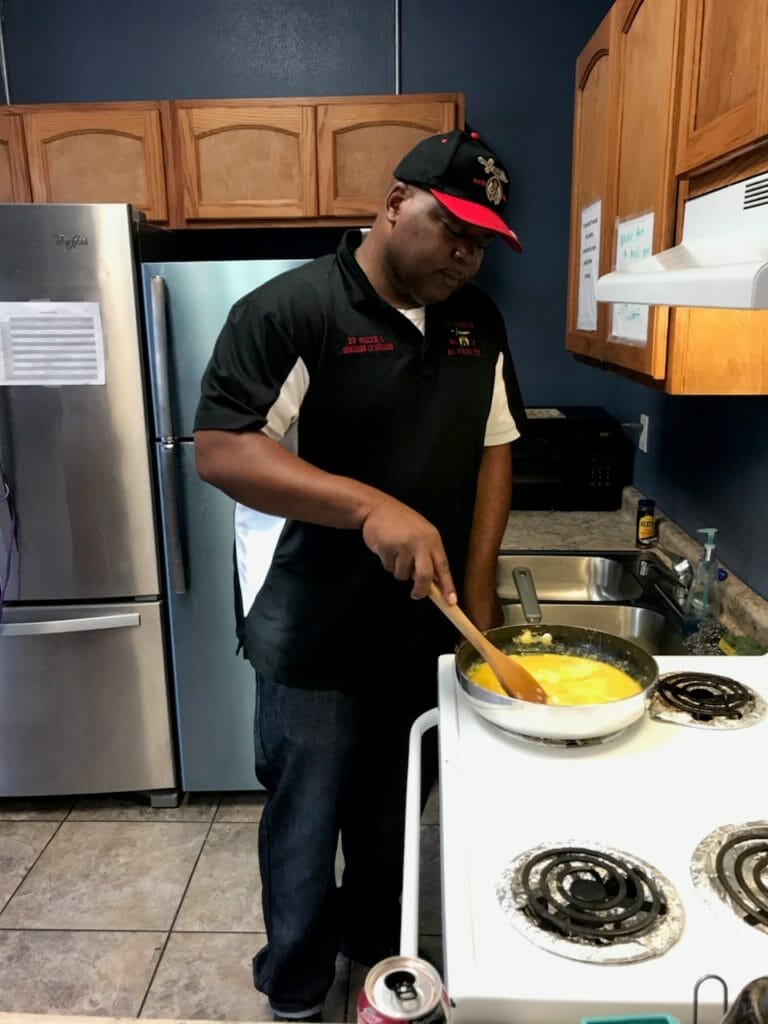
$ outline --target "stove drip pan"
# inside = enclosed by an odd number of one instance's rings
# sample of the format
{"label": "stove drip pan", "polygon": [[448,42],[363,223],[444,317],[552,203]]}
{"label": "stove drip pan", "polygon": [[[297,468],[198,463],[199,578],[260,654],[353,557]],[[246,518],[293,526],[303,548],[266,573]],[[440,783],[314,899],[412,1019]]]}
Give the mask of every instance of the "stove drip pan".
{"label": "stove drip pan", "polygon": [[505,734],[523,742],[529,744],[558,749],[589,747],[607,743],[626,732],[626,728],[604,735],[593,737],[572,739],[565,739],[537,737],[504,729]]}
{"label": "stove drip pan", "polygon": [[768,821],[757,821],[738,825],[728,825],[715,829],[696,846],[691,861],[691,874],[696,886],[712,905],[727,906],[746,923],[768,934]]}
{"label": "stove drip pan", "polygon": [[651,695],[649,703],[649,714],[653,719],[678,725],[720,730],[743,729],[762,721],[768,713],[768,705],[759,695],[745,685],[725,676],[691,671],[664,674],[659,679]]}
{"label": "stove drip pan", "polygon": [[627,853],[595,844],[588,845],[569,840],[562,845],[543,844],[522,853],[507,865],[496,887],[499,903],[515,928],[540,948],[569,959],[595,963],[628,963],[660,956],[680,938],[684,920],[682,904],[671,882],[654,867]]}

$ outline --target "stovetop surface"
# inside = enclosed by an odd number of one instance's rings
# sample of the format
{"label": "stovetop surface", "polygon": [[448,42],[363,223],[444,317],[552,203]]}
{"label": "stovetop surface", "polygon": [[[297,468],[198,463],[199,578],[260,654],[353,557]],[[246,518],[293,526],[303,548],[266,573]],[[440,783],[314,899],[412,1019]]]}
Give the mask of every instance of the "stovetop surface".
{"label": "stovetop surface", "polygon": [[[456,1005],[456,1024],[513,1021],[523,1024],[577,1024],[581,1017],[653,1012],[674,1014],[685,1024],[691,1020],[693,989],[701,975],[716,973],[727,981],[732,999],[749,980],[765,975],[768,968],[768,934],[746,924],[725,904],[706,898],[691,880],[691,857],[698,843],[717,827],[768,820],[768,718],[742,730],[707,730],[654,721],[647,715],[613,740],[593,747],[559,749],[541,747],[501,732],[474,711],[456,683],[453,657],[443,657],[439,669],[441,802],[444,938],[447,988]],[[523,851],[543,844],[611,847],[642,859],[669,879],[682,901],[685,919],[681,938],[659,957],[628,964],[583,963],[540,949],[511,925],[496,897],[496,885],[509,863]],[[689,668],[730,676],[768,698],[768,658],[720,658],[658,657],[661,673]],[[710,982],[700,989],[700,1007],[713,1006],[700,1020],[718,1020],[722,992]]]}

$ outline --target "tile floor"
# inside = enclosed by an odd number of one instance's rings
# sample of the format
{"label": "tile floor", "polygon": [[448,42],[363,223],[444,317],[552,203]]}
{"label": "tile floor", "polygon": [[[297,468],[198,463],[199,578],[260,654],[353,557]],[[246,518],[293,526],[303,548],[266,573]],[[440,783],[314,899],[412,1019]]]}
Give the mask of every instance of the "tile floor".
{"label": "tile floor", "polygon": [[[268,1001],[251,985],[251,957],[264,941],[257,850],[257,832],[263,796],[256,792],[237,794],[188,794],[177,809],[152,809],[142,797],[0,800],[0,1011],[124,1017],[269,1021]],[[437,792],[431,795],[422,823],[421,946],[438,964],[441,960]],[[364,968],[339,957],[336,980],[323,1009],[326,1022],[354,1021],[357,995],[365,974]]]}

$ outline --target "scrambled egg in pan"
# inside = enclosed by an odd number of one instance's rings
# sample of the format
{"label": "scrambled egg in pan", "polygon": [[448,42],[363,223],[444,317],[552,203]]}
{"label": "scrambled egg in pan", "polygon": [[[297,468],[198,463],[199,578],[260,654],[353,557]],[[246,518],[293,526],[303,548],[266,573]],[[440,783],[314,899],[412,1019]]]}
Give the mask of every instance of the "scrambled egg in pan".
{"label": "scrambled egg in pan", "polygon": [[[547,695],[547,705],[578,705],[606,703],[630,697],[640,692],[642,688],[634,679],[613,665],[584,657],[547,653],[539,654],[507,655],[513,660],[518,662],[533,675]],[[489,665],[484,662],[468,669],[467,674],[472,681],[494,693],[505,695]]]}

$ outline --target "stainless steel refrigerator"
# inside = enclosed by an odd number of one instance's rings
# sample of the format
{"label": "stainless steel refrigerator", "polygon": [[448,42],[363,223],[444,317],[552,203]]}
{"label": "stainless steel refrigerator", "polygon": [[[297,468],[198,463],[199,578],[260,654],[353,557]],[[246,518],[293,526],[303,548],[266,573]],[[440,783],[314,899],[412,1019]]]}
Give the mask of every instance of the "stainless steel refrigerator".
{"label": "stainless steel refrigerator", "polygon": [[0,621],[0,797],[132,791],[150,791],[154,804],[176,803],[176,777],[154,489],[150,460],[134,222],[128,206],[0,205],[0,584],[3,588]]}
{"label": "stainless steel refrigerator", "polygon": [[193,421],[203,371],[230,307],[238,298],[277,274],[335,247],[343,229],[162,231],[141,223],[126,205],[0,205],[0,587],[10,558],[10,575],[0,602],[0,796],[147,790],[155,803],[172,802],[177,791],[255,790],[252,729],[254,687],[251,667],[236,651],[233,591],[234,502],[199,479],[194,468]]}
{"label": "stainless steel refrigerator", "polygon": [[259,789],[253,771],[253,732],[254,677],[252,667],[236,651],[233,587],[234,502],[221,492],[201,481],[195,470],[192,431],[201,378],[217,336],[233,303],[258,285],[305,260],[254,259],[246,260],[147,263],[142,266],[154,400],[155,454],[160,491],[167,574],[168,611],[182,787],[189,791]]}

